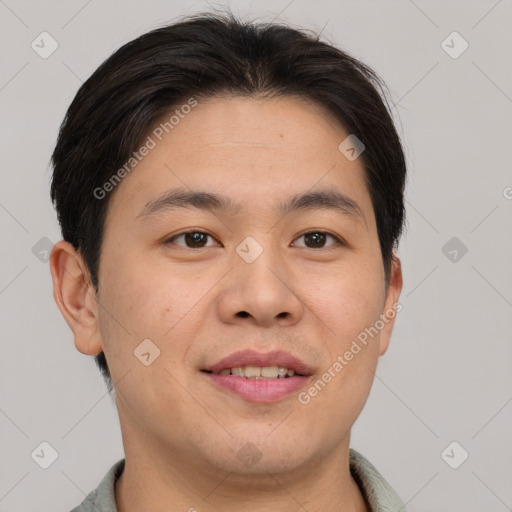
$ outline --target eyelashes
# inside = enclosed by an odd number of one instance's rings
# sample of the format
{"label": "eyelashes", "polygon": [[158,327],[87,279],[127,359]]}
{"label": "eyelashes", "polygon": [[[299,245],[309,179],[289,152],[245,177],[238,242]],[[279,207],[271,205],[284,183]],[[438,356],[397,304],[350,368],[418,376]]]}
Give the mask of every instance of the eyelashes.
{"label": "eyelashes", "polygon": [[[209,238],[218,242],[213,236],[206,232],[196,229],[192,229],[174,235],[168,238],[164,241],[164,245],[176,245],[182,248],[196,250],[214,246],[216,245],[202,245]],[[305,245],[298,247],[303,247],[314,250],[326,249],[337,246],[344,246],[346,245],[345,241],[338,236],[326,231],[318,230],[309,230],[298,236],[295,240],[298,240],[304,237],[308,237],[309,243],[317,244],[326,241],[330,238],[334,240],[334,244],[321,247],[308,247]],[[185,245],[177,244],[175,241],[183,237]],[[187,245],[189,242],[193,246]]]}
{"label": "eyelashes", "polygon": [[[185,231],[178,234],[174,235],[166,240],[163,244],[168,244],[179,245],[174,242],[181,237],[185,237],[185,240],[187,235],[202,235],[202,239],[196,240],[192,242],[201,244],[201,240],[203,240],[208,237],[209,237],[215,240],[213,236],[205,232],[197,230],[191,230],[189,231]],[[184,248],[194,249],[199,248],[203,248],[206,246],[200,246],[198,247],[186,247]],[[188,240],[193,239],[193,237],[189,237]]]}

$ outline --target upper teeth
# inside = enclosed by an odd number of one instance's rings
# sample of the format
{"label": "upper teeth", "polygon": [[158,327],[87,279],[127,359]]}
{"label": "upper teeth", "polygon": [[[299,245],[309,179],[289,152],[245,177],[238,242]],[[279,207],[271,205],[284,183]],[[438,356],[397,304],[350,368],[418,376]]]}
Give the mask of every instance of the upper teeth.
{"label": "upper teeth", "polygon": [[244,377],[251,379],[276,378],[282,378],[291,377],[296,374],[294,370],[276,366],[263,367],[249,366],[245,366],[243,367],[235,367],[230,369],[226,369],[219,372],[222,375],[229,375],[229,374],[237,376]]}

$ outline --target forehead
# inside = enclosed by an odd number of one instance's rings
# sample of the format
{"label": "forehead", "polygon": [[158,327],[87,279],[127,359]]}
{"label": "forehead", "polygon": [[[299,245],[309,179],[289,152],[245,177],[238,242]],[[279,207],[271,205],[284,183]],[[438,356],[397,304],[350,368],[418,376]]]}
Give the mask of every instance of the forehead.
{"label": "forehead", "polygon": [[[282,213],[307,192],[332,192],[331,200],[340,205],[345,197],[347,208],[351,200],[363,213],[371,205],[365,184],[362,158],[351,162],[338,149],[341,142],[349,135],[341,125],[320,106],[299,98],[282,97],[270,98],[254,98],[218,96],[204,100],[198,99],[195,107],[166,125],[175,110],[163,116],[148,135],[152,148],[126,176],[118,186],[109,209],[129,208],[133,219],[149,209],[178,188],[183,192],[201,191],[225,197],[224,205],[229,204],[234,212],[236,203],[245,209],[255,202],[261,206],[271,200],[275,213]],[[280,198],[278,207],[274,198]]]}

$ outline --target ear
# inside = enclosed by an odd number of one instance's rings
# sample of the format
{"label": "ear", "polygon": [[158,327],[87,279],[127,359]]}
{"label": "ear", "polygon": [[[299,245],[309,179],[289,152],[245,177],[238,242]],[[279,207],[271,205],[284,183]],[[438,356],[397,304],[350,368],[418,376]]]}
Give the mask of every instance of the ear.
{"label": "ear", "polygon": [[90,276],[82,257],[69,242],[62,240],[52,247],[50,258],[50,268],[53,281],[53,294],[55,301],[68,325],[74,333],[74,343],[77,350],[85,355],[96,355],[102,351],[102,344],[98,326],[98,309],[96,293],[90,280]]}
{"label": "ear", "polygon": [[401,262],[397,255],[393,251],[389,283],[386,296],[384,307],[382,314],[384,326],[381,330],[379,342],[379,355],[383,355],[387,351],[396,316],[402,308],[402,306],[399,302],[399,299],[403,283],[402,279]]}

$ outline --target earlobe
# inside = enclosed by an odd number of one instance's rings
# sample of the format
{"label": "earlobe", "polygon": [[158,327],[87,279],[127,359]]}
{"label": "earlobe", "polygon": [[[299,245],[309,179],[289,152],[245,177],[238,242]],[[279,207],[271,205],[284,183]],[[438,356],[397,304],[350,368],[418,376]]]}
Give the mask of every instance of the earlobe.
{"label": "earlobe", "polygon": [[401,262],[397,255],[393,252],[389,283],[384,308],[382,313],[383,319],[383,327],[380,333],[379,344],[379,355],[384,355],[388,348],[396,316],[401,309],[401,304],[399,304],[399,299],[403,284],[401,266]]}
{"label": "earlobe", "polygon": [[50,258],[50,267],[53,283],[53,296],[65,320],[73,332],[75,345],[78,351],[87,355],[96,355],[102,351],[102,345],[98,327],[98,309],[95,291],[90,280],[90,276],[82,257],[69,242],[61,240],[52,247]]}

